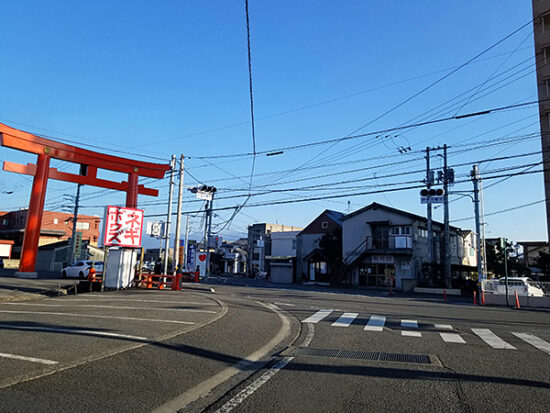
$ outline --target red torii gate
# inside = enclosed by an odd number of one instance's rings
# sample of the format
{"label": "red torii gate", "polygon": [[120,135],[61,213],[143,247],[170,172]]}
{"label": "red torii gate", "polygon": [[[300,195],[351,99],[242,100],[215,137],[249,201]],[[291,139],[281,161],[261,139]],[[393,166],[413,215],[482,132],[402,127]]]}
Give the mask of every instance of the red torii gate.
{"label": "red torii gate", "polygon": [[[138,176],[162,179],[166,171],[170,169],[169,165],[144,162],[99,153],[36,136],[0,123],[0,145],[38,155],[36,164],[30,164],[25,165],[4,161],[3,170],[34,176],[24,236],[18,276],[30,278],[36,278],[35,267],[48,178],[122,191],[126,191],[126,207],[136,208],[138,194],[153,196],[158,196],[158,190],[146,187],[138,184]],[[87,166],[85,175],[80,175],[62,172],[48,166],[52,158]],[[97,168],[128,174],[128,181],[116,182],[97,178]]]}

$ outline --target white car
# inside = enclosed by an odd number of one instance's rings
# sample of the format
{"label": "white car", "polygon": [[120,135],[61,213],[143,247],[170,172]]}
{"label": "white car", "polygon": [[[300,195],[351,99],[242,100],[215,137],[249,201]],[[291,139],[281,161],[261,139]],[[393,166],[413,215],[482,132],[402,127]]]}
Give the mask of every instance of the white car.
{"label": "white car", "polygon": [[62,278],[79,278],[84,279],[88,277],[89,270],[93,262],[97,274],[103,273],[103,262],[99,261],[81,260],[76,262],[73,266],[67,267],[62,270]]}
{"label": "white car", "polygon": [[[543,297],[544,293],[543,289],[538,285],[534,281],[527,277],[508,277],[508,294],[513,295],[516,291],[519,295],[537,297]],[[506,294],[506,283],[505,278],[498,279],[498,284],[497,288],[495,292],[498,294]]]}

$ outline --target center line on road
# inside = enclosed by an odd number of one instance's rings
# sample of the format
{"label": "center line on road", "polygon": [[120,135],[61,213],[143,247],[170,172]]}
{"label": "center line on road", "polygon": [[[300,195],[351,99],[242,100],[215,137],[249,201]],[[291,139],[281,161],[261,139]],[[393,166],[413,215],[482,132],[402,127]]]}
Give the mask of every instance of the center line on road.
{"label": "center line on road", "polygon": [[492,332],[491,330],[482,328],[476,329],[472,328],[472,331],[477,335],[490,346],[496,349],[510,349],[515,350],[516,348],[503,340]]}
{"label": "center line on road", "polygon": [[407,328],[418,328],[418,325],[417,320],[401,320],[401,326]]}
{"label": "center line on road", "polygon": [[383,331],[384,323],[385,325],[386,318],[385,316],[373,315],[372,315],[364,329],[364,330],[369,331]]}
{"label": "center line on road", "polygon": [[547,342],[533,335],[522,333],[512,332],[512,334],[528,343],[544,352],[545,352],[550,355],[550,343]]}
{"label": "center line on road", "polygon": [[150,340],[145,337],[123,334],[91,330],[79,329],[56,328],[54,327],[26,326],[6,325],[0,324],[0,329],[15,330],[21,330],[38,331],[75,334],[92,335],[107,337],[112,338],[120,338],[143,341],[146,340]]}
{"label": "center line on road", "polygon": [[133,321],[145,321],[180,324],[193,325],[196,323],[192,322],[173,320],[156,319],[140,318],[131,317],[115,316],[91,315],[87,314],[63,313],[59,312],[42,312],[22,311],[0,310],[0,313],[23,314],[50,315],[62,316],[75,317],[80,317],[108,319],[115,319]]}
{"label": "center line on road", "polygon": [[358,315],[358,313],[344,313],[339,319],[332,324],[332,326],[339,327],[348,327]]}
{"label": "center line on road", "polygon": [[170,300],[139,299],[132,299],[115,297],[111,298],[100,298],[92,296],[88,298],[62,298],[64,299],[56,298],[48,298],[43,301],[54,301],[58,302],[61,300],[68,302],[77,302],[84,301],[82,302],[101,301],[120,301],[135,302],[158,303],[174,304],[185,305],[198,305],[217,306],[217,303],[206,302],[202,303],[198,302],[190,302]]}
{"label": "center line on road", "polygon": [[5,353],[0,353],[0,357],[13,359],[32,362],[37,363],[49,365],[53,365],[58,364],[58,363],[59,362],[50,360],[31,357],[24,356]]}
{"label": "center line on road", "polygon": [[[120,306],[99,305],[87,304],[81,304],[76,307],[89,308],[97,308],[120,309],[138,310],[143,311],[143,310],[152,311],[171,311],[190,312],[205,313],[216,314],[216,311],[196,309],[189,309],[167,308],[136,307]],[[68,303],[66,304],[45,304],[31,303],[11,302],[3,303],[3,304],[19,306],[33,306],[56,307],[68,307],[72,305]]]}
{"label": "center line on road", "polygon": [[442,338],[444,342],[454,343],[465,344],[465,342],[463,338],[458,334],[452,333],[439,333]]}
{"label": "center line on road", "polygon": [[302,323],[317,323],[326,317],[334,311],[330,309],[328,310],[319,310],[319,311],[308,318],[302,321]]}

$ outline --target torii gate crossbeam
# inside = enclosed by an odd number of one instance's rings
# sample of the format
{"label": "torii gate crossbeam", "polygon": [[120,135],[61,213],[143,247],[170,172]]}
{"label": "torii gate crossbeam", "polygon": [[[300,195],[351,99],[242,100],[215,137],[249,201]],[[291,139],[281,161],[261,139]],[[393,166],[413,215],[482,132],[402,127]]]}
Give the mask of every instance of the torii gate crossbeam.
{"label": "torii gate crossbeam", "polygon": [[[158,164],[133,160],[92,151],[50,140],[16,129],[0,123],[0,145],[37,155],[37,163],[24,165],[7,161],[3,165],[3,170],[30,175],[34,176],[24,236],[18,276],[36,279],[35,266],[48,179],[53,179],[122,191],[126,192],[126,207],[136,208],[138,194],[158,196],[158,190],[144,187],[138,183],[139,176],[161,179],[170,168],[169,164]],[[49,166],[51,158],[67,161],[86,166],[84,175],[80,175],[62,172]],[[97,178],[97,168],[128,174],[128,180],[121,182],[111,181]]]}

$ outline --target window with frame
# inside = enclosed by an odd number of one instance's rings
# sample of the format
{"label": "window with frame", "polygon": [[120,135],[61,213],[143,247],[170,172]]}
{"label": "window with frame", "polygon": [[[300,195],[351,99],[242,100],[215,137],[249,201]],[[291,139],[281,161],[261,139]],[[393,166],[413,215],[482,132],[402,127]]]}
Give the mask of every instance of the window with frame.
{"label": "window with frame", "polygon": [[327,229],[328,227],[328,223],[327,221],[323,221],[321,224],[321,228],[323,229]]}

